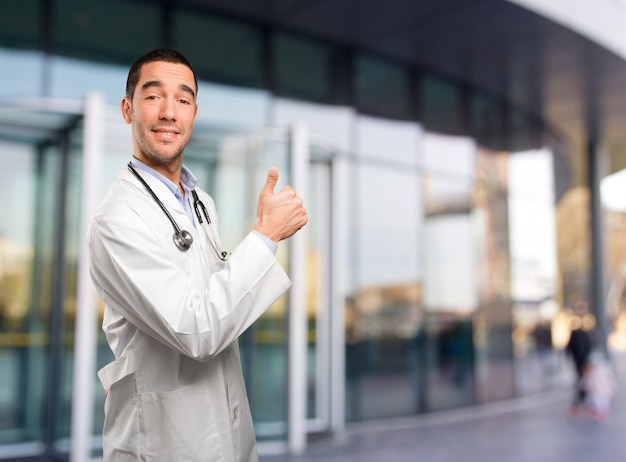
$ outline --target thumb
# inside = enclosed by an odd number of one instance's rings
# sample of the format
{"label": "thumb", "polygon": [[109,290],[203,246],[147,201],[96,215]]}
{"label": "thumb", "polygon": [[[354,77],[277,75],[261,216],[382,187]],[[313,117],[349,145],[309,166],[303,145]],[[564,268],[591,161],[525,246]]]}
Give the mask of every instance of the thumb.
{"label": "thumb", "polygon": [[266,183],[263,189],[263,192],[268,193],[272,193],[274,192],[274,188],[278,180],[279,174],[278,169],[274,166],[273,166],[269,169],[266,181]]}

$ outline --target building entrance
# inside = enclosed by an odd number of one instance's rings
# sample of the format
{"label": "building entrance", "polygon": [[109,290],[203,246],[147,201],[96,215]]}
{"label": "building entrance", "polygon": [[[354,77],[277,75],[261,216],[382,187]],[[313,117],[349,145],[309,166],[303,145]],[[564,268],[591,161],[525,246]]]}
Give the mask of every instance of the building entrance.
{"label": "building entrance", "polygon": [[75,296],[78,218],[76,192],[80,185],[75,173],[80,161],[82,126],[79,106],[65,105],[52,112],[30,104],[15,105],[0,106],[0,188],[1,192],[0,211],[2,218],[0,228],[0,445],[9,457],[38,454],[45,458],[66,451],[70,424],[73,327],[75,311]]}
{"label": "building entrance", "polygon": [[[95,205],[131,154],[130,130],[112,109],[110,116],[103,102],[96,111],[89,103],[53,105],[43,102],[0,105],[0,197],[0,258],[0,459],[26,457],[30,460],[96,460],[100,457],[104,399],[95,371],[113,359],[100,329],[103,307],[92,295],[84,258],[86,201]],[[333,232],[331,221],[333,199],[333,146],[315,140],[304,127],[239,132],[197,124],[184,161],[216,201],[223,247],[231,251],[253,225],[258,197],[270,165],[278,166],[281,175],[276,190],[290,183],[305,199],[310,221],[305,230],[279,246],[277,256],[293,280],[293,288],[240,338],[243,366],[261,452],[277,450],[297,452],[305,449],[307,432],[330,431],[342,424],[331,410],[342,405],[343,385],[342,350],[330,352],[344,326],[335,327],[343,312],[333,304],[333,266],[330,255]]]}

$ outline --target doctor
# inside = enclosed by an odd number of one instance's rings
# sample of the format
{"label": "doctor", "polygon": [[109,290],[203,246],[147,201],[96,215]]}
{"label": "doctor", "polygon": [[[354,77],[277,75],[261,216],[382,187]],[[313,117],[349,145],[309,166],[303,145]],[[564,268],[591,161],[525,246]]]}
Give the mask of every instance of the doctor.
{"label": "doctor", "polygon": [[91,225],[89,246],[91,276],[96,289],[106,306],[102,327],[116,359],[98,372],[106,393],[103,445],[105,461],[222,462],[258,460],[254,430],[240,364],[238,337],[290,287],[290,281],[274,256],[278,242],[291,236],[308,222],[301,200],[289,186],[275,193],[278,171],[272,166],[258,200],[256,225],[230,255],[222,250],[216,226],[217,213],[212,198],[197,188],[194,176],[183,164],[184,150],[191,135],[197,111],[197,81],[189,62],[177,51],[161,49],[145,54],[131,67],[121,108],[124,119],[132,128],[134,153],[128,167],[121,172],[100,205]]}

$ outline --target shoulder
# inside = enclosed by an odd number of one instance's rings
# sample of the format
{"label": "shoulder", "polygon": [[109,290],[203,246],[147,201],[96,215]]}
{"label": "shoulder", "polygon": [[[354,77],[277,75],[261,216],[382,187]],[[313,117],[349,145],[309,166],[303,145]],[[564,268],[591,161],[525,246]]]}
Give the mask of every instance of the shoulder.
{"label": "shoulder", "polygon": [[138,183],[132,179],[128,173],[121,171],[117,179],[112,183],[100,202],[95,214],[96,218],[106,215],[125,214],[137,214],[137,211],[145,209],[144,204],[152,200],[147,191],[140,189]]}
{"label": "shoulder", "polygon": [[98,206],[91,222],[91,234],[108,234],[115,230],[129,230],[136,229],[138,234],[153,235],[152,229],[155,223],[159,224],[164,217],[159,214],[160,210],[150,204],[153,199],[144,191],[138,188],[133,182],[121,175],[111,185]]}

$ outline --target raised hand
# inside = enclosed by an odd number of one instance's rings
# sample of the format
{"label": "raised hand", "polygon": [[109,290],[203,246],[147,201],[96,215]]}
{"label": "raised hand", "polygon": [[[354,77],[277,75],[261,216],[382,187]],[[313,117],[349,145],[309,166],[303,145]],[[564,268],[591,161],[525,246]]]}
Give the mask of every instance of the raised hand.
{"label": "raised hand", "polygon": [[274,189],[279,177],[279,173],[277,167],[271,167],[268,173],[266,183],[259,195],[259,199],[257,209],[257,220],[254,229],[276,242],[278,242],[291,236],[305,225],[308,221],[306,210],[303,206],[303,201],[296,193],[292,187],[286,186],[280,191],[275,194]]}

